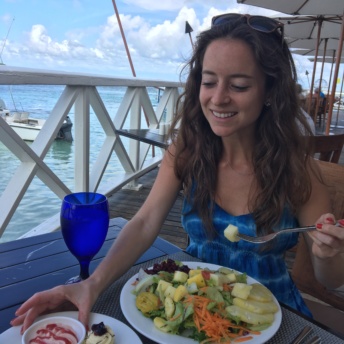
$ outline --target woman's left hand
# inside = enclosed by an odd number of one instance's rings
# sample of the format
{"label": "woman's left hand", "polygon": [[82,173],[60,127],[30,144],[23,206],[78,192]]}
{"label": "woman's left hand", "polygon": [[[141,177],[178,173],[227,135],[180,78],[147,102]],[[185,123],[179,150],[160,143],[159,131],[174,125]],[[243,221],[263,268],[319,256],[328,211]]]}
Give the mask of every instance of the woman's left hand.
{"label": "woman's left hand", "polygon": [[312,248],[312,253],[317,257],[322,259],[331,258],[335,256],[340,253],[344,253],[344,219],[338,221],[338,225],[333,214],[325,214],[320,217],[316,223],[317,230],[315,231],[307,232],[313,241]]}

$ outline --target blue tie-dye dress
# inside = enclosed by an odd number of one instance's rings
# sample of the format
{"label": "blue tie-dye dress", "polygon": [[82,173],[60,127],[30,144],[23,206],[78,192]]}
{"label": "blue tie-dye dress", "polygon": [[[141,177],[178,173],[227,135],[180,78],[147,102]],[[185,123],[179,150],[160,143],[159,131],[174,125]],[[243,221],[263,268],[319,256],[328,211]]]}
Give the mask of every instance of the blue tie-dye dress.
{"label": "blue tie-dye dress", "polygon": [[[285,251],[291,248],[297,243],[298,237],[298,233],[288,233],[275,239],[270,247],[263,249],[262,245],[253,244],[241,240],[234,243],[224,237],[224,229],[230,224],[240,228],[240,232],[252,236],[256,236],[256,227],[252,215],[250,214],[235,216],[230,215],[215,203],[213,221],[217,235],[214,239],[209,240],[204,232],[202,222],[199,216],[193,212],[189,212],[191,208],[190,204],[185,200],[183,207],[182,224],[189,236],[190,242],[185,252],[206,262],[228,267],[247,274],[257,280],[271,290],[277,299],[281,302],[299,311],[308,316],[312,316],[309,310],[305,304],[287,269],[284,259],[284,255]],[[279,228],[284,228],[295,227],[298,223],[296,218],[286,208],[280,221]]]}

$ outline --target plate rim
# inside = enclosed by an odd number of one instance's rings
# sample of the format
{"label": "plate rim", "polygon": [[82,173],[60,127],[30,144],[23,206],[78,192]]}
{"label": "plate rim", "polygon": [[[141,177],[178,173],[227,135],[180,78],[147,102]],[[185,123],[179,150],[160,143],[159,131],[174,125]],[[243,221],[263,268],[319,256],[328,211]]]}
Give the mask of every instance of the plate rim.
{"label": "plate rim", "polygon": [[[162,332],[156,329],[156,337],[154,334],[154,325],[152,320],[141,315],[139,319],[144,320],[146,319],[150,321],[153,328],[153,335],[147,332],[145,328],[143,330],[131,316],[130,313],[131,308],[127,296],[131,296],[132,300],[135,301],[135,295],[132,292],[133,288],[132,284],[137,279],[138,273],[137,273],[130,278],[129,278],[122,288],[120,296],[120,306],[123,314],[127,321],[131,323],[134,328],[143,335],[150,339],[158,342],[161,344],[174,344],[176,339],[175,335]],[[253,340],[247,341],[244,343],[251,344],[263,344],[274,336],[280,328],[282,320],[282,310],[277,298],[273,295],[274,300],[278,306],[278,310],[275,314],[275,318],[272,329],[271,326],[267,329],[262,331],[261,335],[254,336]],[[192,268],[201,267],[207,267],[211,269],[217,270],[223,266],[215,264],[195,261],[181,261],[182,265],[187,265]],[[184,344],[193,344],[198,342],[192,339],[180,336],[178,336],[179,343]],[[256,283],[263,284],[248,275],[247,276],[250,284]],[[133,303],[138,314],[140,314],[135,305],[134,301]],[[239,273],[243,273],[234,269],[232,270]],[[160,339],[160,335],[164,337]],[[147,268],[153,267],[151,266]]]}

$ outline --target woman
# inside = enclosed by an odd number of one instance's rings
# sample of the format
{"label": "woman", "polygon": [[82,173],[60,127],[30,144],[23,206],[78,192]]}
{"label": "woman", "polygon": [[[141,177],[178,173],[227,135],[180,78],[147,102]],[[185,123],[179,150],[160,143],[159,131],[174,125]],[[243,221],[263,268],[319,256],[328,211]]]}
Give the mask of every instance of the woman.
{"label": "woman", "polygon": [[336,287],[344,283],[344,274],[342,269],[344,245],[344,228],[334,226],[334,216],[330,214],[329,197],[317,171],[309,157],[303,138],[305,132],[312,134],[300,110],[296,88],[296,75],[292,57],[283,39],[283,26],[271,18],[233,14],[228,14],[213,18],[212,28],[199,36],[193,55],[187,66],[189,70],[184,94],[180,101],[179,112],[172,128],[179,124],[179,134],[164,156],[159,173],[150,194],[140,210],[124,228],[105,258],[89,279],[75,285],[61,286],[35,295],[18,309],[12,325],[23,324],[24,331],[40,313],[59,309],[66,304],[72,304],[79,309],[79,319],[87,325],[90,309],[102,291],[129,269],[139,257],[154,241],[181,188],[184,188],[185,199],[182,222],[190,237],[190,244],[187,251],[207,262],[229,266],[244,272],[260,281],[270,288],[279,300],[305,313],[310,314],[288,273],[283,260],[283,252],[296,244],[297,234],[286,235],[264,247],[242,242],[232,243],[225,239],[223,232],[229,223],[238,226],[240,231],[252,235],[260,235],[292,226],[317,224],[318,231],[308,233],[308,242],[312,249],[314,268],[318,279],[330,287]]}

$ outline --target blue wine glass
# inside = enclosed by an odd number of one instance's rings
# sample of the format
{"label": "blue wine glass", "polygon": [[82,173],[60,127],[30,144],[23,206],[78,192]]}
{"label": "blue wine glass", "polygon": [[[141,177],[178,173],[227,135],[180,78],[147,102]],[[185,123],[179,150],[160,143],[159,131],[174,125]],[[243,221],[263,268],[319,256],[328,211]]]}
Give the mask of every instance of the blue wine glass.
{"label": "blue wine glass", "polygon": [[102,194],[91,192],[79,192],[69,194],[64,197],[61,208],[60,217],[61,229],[64,240],[71,253],[78,259],[80,266],[80,275],[72,278],[65,283],[67,284],[76,283],[89,277],[89,266],[91,261],[101,248],[105,240],[108,231],[109,221],[109,210],[107,198]]}

